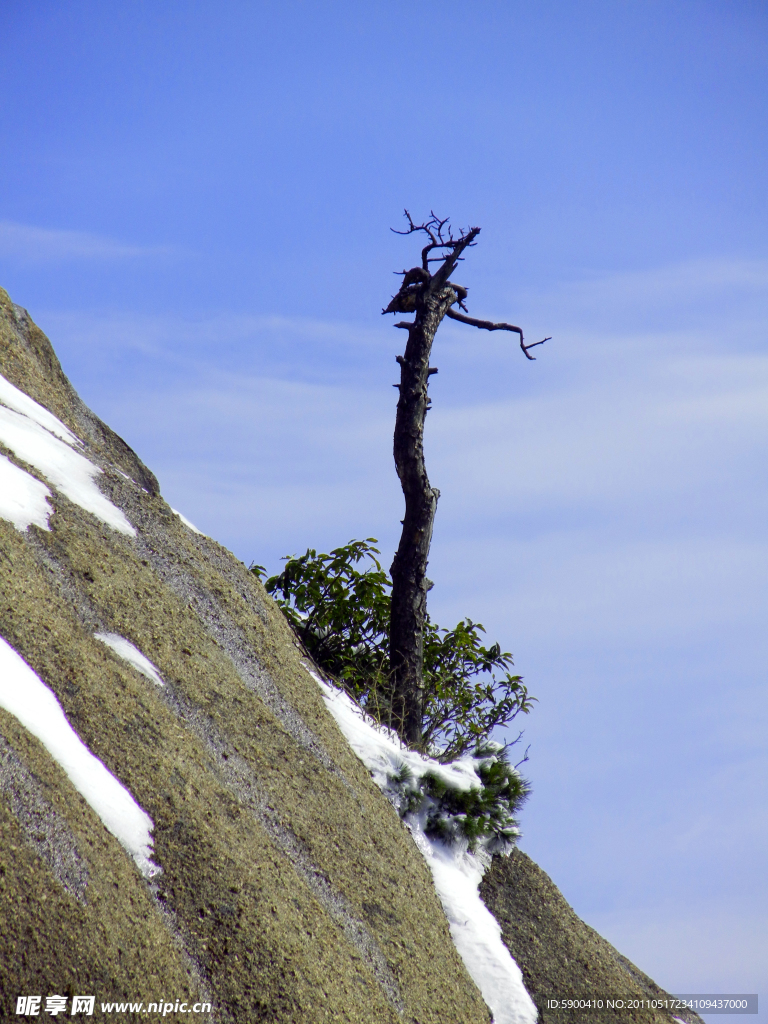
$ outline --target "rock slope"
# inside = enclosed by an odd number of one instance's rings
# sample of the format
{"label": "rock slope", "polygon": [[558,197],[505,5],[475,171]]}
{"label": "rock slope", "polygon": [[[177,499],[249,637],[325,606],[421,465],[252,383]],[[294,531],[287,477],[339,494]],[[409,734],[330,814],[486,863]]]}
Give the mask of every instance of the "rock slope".
{"label": "rock slope", "polygon": [[[489,1024],[490,1014],[456,952],[427,867],[404,825],[339,732],[285,620],[253,575],[233,555],[186,524],[162,499],[157,481],[132,450],[82,403],[63,373],[51,345],[29,316],[0,292],[0,470],[0,1018],[18,1020],[16,999],[38,995],[43,1018],[48,999],[59,995],[70,1011],[75,996],[94,996],[94,1020],[118,1012],[120,1020],[146,1020],[154,1003],[175,1019],[186,1008],[222,1024],[353,1022],[357,1024]],[[574,948],[601,964],[608,944],[563,910],[562,896],[522,854],[494,863],[482,890],[539,1006],[561,982],[576,992],[583,976]],[[104,811],[105,784],[129,809],[117,823]],[[21,481],[31,513],[20,511],[10,493]],[[671,1016],[613,1015],[613,1020],[671,1021]],[[111,773],[94,784],[95,757]],[[545,1021],[588,1020],[544,1011]]]}
{"label": "rock slope", "polygon": [[620,1022],[628,1024],[668,1024],[676,1019],[691,1024],[700,1021],[699,1015],[689,1010],[665,1010],[672,998],[596,932],[579,919],[547,874],[518,848],[507,858],[495,857],[480,886],[481,896],[502,927],[502,939],[521,969],[526,987],[533,997],[539,1011],[542,1024],[592,1024],[596,1022]]}
{"label": "rock slope", "polygon": [[[162,499],[156,480],[125,443],[86,409],[67,381],[48,341],[20,308],[0,292],[0,372],[9,382],[51,412],[83,443],[82,454],[101,470],[97,486],[136,531],[120,532],[51,486],[49,529],[34,524],[23,530],[0,518],[0,634],[53,693],[76,734],[153,821],[155,877],[146,878],[45,747],[13,714],[0,709],[0,888],[4,924],[0,933],[1,1015],[12,1017],[18,995],[91,995],[99,1002],[209,1002],[221,1022],[489,1022],[489,1013],[454,948],[426,866],[399,819],[337,729],[281,613],[246,568],[217,543],[190,530]],[[96,636],[124,637],[155,666],[164,684],[159,686]],[[5,447],[0,453],[45,484],[42,474]]]}

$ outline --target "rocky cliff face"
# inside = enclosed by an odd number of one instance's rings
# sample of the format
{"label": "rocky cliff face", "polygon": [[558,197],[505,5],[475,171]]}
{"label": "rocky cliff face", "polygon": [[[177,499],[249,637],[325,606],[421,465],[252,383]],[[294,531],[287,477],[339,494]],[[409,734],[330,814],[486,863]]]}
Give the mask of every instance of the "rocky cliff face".
{"label": "rocky cliff face", "polygon": [[495,857],[480,886],[480,893],[501,926],[503,939],[522,971],[526,987],[533,995],[539,1011],[541,1024],[601,1024],[620,1021],[624,1024],[666,1024],[671,1021],[700,1022],[698,1014],[686,1009],[665,1010],[673,999],[576,915],[547,874],[517,848],[508,858]]}
{"label": "rocky cliff face", "polygon": [[[405,827],[341,735],[282,615],[247,568],[214,541],[195,532],[163,501],[155,478],[128,446],[83,405],[64,375],[50,344],[28,316],[0,290],[0,408],[7,429],[0,457],[0,581],[0,1017],[15,1020],[17,997],[40,996],[43,1017],[48,996],[64,997],[69,1014],[75,996],[95,996],[94,1018],[110,1016],[100,1004],[135,1004],[118,1012],[120,1020],[146,1020],[151,1003],[172,1016],[196,1008],[199,1018],[228,1022],[412,1022],[416,1024],[487,1024],[491,1016],[455,949],[426,865]],[[522,883],[513,859],[494,866],[484,892],[541,1008],[552,980],[539,972],[536,943],[525,934],[526,900],[510,903],[509,891]],[[541,932],[539,946],[555,937],[558,925]],[[27,685],[38,703],[19,705]],[[671,1021],[668,1015],[611,1019]],[[94,757],[108,770],[98,779]],[[23,406],[26,395],[43,408]]]}

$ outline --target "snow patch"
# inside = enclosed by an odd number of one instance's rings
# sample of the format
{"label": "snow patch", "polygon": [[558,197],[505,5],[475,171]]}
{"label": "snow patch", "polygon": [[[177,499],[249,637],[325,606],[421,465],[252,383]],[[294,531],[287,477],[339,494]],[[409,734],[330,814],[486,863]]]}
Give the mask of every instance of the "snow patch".
{"label": "snow patch", "polygon": [[202,531],[198,529],[195,525],[180,512],[178,510],[171,508],[171,511],[193,532],[200,535],[204,535]]}
{"label": "snow patch", "polygon": [[48,530],[48,518],[52,510],[47,500],[51,492],[43,483],[14,464],[5,456],[0,453],[0,517],[11,522],[17,529],[23,532],[32,524]]}
{"label": "snow patch", "polygon": [[81,444],[78,438],[52,413],[16,387],[5,378],[0,375],[0,403],[37,423],[45,429],[70,445],[75,446]]}
{"label": "snow patch", "polygon": [[55,695],[4,638],[0,637],[0,706],[13,715],[40,741],[65,772],[75,787],[98,815],[106,827],[131,855],[142,873],[147,877],[155,876],[161,870],[151,859],[153,821],[137,803],[128,791],[88,749],[71,727]]}
{"label": "snow patch", "polygon": [[122,659],[130,664],[140,673],[151,681],[160,686],[165,686],[164,682],[157,669],[145,655],[128,640],[116,634],[98,632],[94,634],[96,638],[108,646]]}
{"label": "snow patch", "polygon": [[[453,941],[467,969],[494,1015],[495,1024],[535,1024],[539,1013],[524,986],[521,971],[502,941],[500,926],[480,898],[478,887],[489,862],[488,854],[481,848],[474,855],[462,846],[450,846],[426,836],[419,816],[409,816],[406,823],[431,870],[435,886],[447,917]],[[367,767],[377,785],[392,799],[391,777],[405,764],[418,778],[428,772],[441,775],[451,785],[466,789],[481,786],[481,781],[475,770],[475,759],[466,756],[447,766],[406,748],[394,732],[373,722],[346,694],[323,681],[316,672],[307,668],[320,687],[325,703],[354,751]]]}
{"label": "snow patch", "polygon": [[[75,449],[83,445],[68,428],[52,414],[0,376],[0,441],[20,459],[37,469],[52,485],[72,501],[120,533],[135,536],[136,531],[122,512],[97,488],[96,479],[102,471]],[[44,486],[29,473],[15,467],[19,471],[13,475],[4,470],[4,482],[9,485],[0,504],[0,514],[23,530],[32,522],[48,530],[48,520],[52,510],[44,499],[49,493],[46,487],[44,496],[38,488]],[[26,526],[18,525],[26,521]]]}

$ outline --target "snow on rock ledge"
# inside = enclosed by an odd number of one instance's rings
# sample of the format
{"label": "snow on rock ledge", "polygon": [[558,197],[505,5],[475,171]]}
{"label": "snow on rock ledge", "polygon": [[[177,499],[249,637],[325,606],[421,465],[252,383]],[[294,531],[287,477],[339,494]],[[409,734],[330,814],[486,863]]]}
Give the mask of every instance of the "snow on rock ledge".
{"label": "snow on rock ledge", "polygon": [[[490,859],[482,847],[474,855],[461,846],[450,846],[425,834],[422,821],[416,816],[409,816],[406,822],[417,846],[427,862],[448,921],[454,943],[467,969],[493,1013],[495,1024],[536,1024],[538,1012],[523,983],[522,973],[502,941],[500,926],[481,900],[478,888]],[[346,693],[328,684],[313,669],[307,670],[319,685],[326,704],[353,750],[367,767],[377,785],[392,799],[391,779],[404,763],[418,777],[428,771],[443,776],[450,785],[465,789],[482,784],[474,769],[474,758],[465,757],[447,766],[406,748],[394,732],[368,718]]]}
{"label": "snow on rock ledge", "polygon": [[125,638],[113,633],[98,632],[94,634],[97,639],[109,647],[121,658],[133,667],[146,678],[160,686],[165,686],[164,682],[157,669],[153,664],[138,648]]}
{"label": "snow on rock ledge", "polygon": [[106,827],[131,855],[145,877],[153,877],[161,870],[151,859],[153,822],[128,791],[88,749],[71,727],[56,697],[14,649],[0,636],[0,706],[13,715],[39,740],[63,769],[72,783],[99,816]]}
{"label": "snow on rock ledge", "polygon": [[[101,492],[95,480],[103,471],[83,456],[77,449],[82,442],[56,417],[0,375],[0,441],[22,461],[33,467],[66,497],[118,532],[134,537],[136,532],[124,514]],[[23,532],[31,523],[48,530],[48,519],[52,510],[47,500],[50,494],[48,488],[33,476],[14,464],[4,456],[0,456],[0,517],[7,519]]]}

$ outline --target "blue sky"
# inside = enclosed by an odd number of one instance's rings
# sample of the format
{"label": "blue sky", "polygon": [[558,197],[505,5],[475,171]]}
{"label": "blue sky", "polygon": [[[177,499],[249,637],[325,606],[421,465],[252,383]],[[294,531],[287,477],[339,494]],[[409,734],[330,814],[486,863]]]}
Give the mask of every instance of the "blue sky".
{"label": "blue sky", "polygon": [[530,364],[509,339],[446,323],[436,341],[426,446],[429,474],[441,491],[430,570],[432,614],[446,626],[469,614],[511,650],[539,704],[525,724],[534,794],[523,816],[524,848],[551,874],[577,912],[671,991],[768,993],[766,685],[768,380],[768,174],[768,9],[763,2],[648,0],[439,3],[91,3],[6,0],[0,88],[4,144],[0,168],[0,282],[49,334],[77,390],[157,472],[166,499],[242,558],[276,568],[282,555],[374,534],[390,563],[402,504],[391,456],[397,354],[404,339],[379,312],[398,285],[392,272],[415,264],[417,245],[393,234],[405,205],[419,218],[432,209],[483,231],[456,279],[470,287],[470,313],[520,323],[529,339],[554,335]]}

